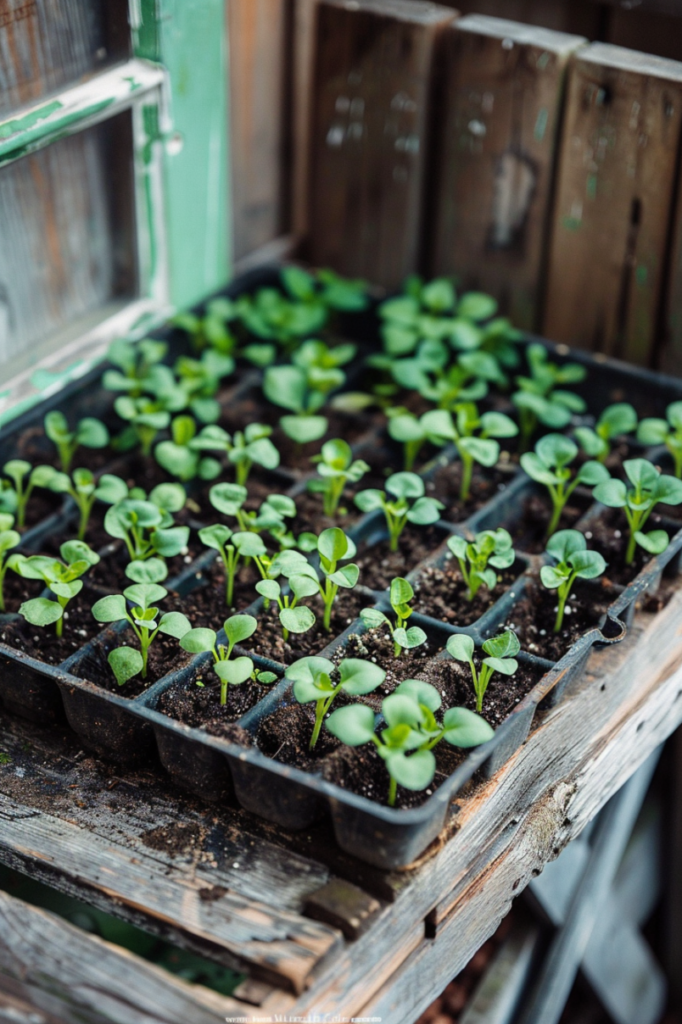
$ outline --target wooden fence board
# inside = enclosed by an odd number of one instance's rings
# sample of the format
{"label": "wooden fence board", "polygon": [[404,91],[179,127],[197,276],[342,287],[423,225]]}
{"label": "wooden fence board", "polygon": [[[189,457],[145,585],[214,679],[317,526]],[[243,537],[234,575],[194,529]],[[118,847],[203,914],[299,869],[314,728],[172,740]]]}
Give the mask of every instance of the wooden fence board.
{"label": "wooden fence board", "polygon": [[230,83],[233,216],[233,255],[237,261],[281,235],[285,231],[288,206],[286,193],[287,185],[286,147],[288,128],[288,57],[290,0],[227,0],[230,49]]}
{"label": "wooden fence board", "polygon": [[436,169],[437,195],[429,235],[433,240],[433,273],[458,276],[463,286],[493,293],[518,328],[538,330],[556,143],[566,66],[571,54],[585,42],[584,38],[498,19],[474,15],[460,19],[446,34],[447,46],[438,164]]}
{"label": "wooden fence board", "polygon": [[682,120],[682,64],[603,44],[595,44],[577,53],[571,73],[563,128],[551,247],[543,333],[553,339],[641,363],[647,363],[655,340],[664,275]]}
{"label": "wooden fence board", "polygon": [[323,0],[318,4],[310,147],[308,255],[312,263],[331,266],[345,275],[363,277],[392,289],[417,267],[420,246],[422,204],[431,86],[437,41],[454,16],[452,10],[415,0]]}

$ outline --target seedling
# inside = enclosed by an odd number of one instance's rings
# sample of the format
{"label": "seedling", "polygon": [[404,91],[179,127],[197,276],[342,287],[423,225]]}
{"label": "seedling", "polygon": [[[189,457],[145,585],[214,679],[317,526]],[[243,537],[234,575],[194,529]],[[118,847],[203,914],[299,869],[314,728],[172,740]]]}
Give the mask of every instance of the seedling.
{"label": "seedling", "polygon": [[620,479],[608,478],[593,490],[593,498],[608,507],[623,508],[629,527],[629,537],[625,559],[626,566],[633,563],[637,544],[650,554],[660,554],[668,547],[669,537],[665,530],[659,529],[644,533],[643,527],[657,504],[661,502],[672,505],[679,505],[682,501],[682,482],[673,476],[659,473],[655,466],[646,459],[634,459],[624,461],[623,467],[630,486]]}
{"label": "seedling", "polygon": [[542,584],[549,590],[557,590],[558,607],[553,631],[558,634],[562,627],[566,603],[576,578],[595,579],[602,575],[606,567],[606,563],[602,555],[595,551],[587,551],[587,543],[583,534],[576,530],[568,530],[556,532],[547,544],[547,553],[556,561],[556,565],[544,565],[540,571]]}
{"label": "seedling", "polygon": [[226,355],[233,354],[236,342],[227,325],[238,317],[237,305],[228,298],[222,297],[210,301],[207,305],[205,315],[201,317],[191,313],[185,312],[174,317],[171,323],[189,334],[193,348],[198,353],[202,353],[206,350]]}
{"label": "seedling", "polygon": [[177,388],[184,396],[183,408],[188,408],[201,423],[214,423],[220,418],[220,404],[214,397],[219,390],[222,379],[234,373],[235,363],[231,356],[210,349],[202,353],[200,360],[184,356],[179,357],[175,364],[174,370],[177,377]]}
{"label": "seedling", "polygon": [[391,581],[389,600],[395,616],[395,625],[383,612],[375,608],[367,608],[360,611],[360,617],[367,628],[371,629],[384,625],[388,625],[394,642],[394,656],[398,658],[402,650],[410,650],[425,644],[427,636],[423,629],[417,626],[412,626],[406,629],[405,624],[413,613],[410,603],[414,597],[414,591],[409,581],[403,578],[397,577]]}
{"label": "seedling", "polygon": [[476,711],[481,713],[484,697],[493,673],[498,672],[506,676],[511,676],[517,671],[518,663],[514,658],[520,649],[520,643],[515,633],[507,629],[505,632],[484,642],[481,649],[488,656],[483,659],[477,671],[473,658],[475,647],[473,639],[465,634],[455,634],[447,640],[446,649],[455,660],[468,663],[471,670],[473,686],[476,697]]}
{"label": "seedling", "polygon": [[424,481],[414,473],[401,472],[390,476],[386,482],[386,490],[370,489],[360,491],[354,498],[357,508],[366,513],[379,509],[383,510],[389,535],[389,546],[391,551],[397,551],[400,537],[408,522],[417,525],[428,525],[440,520],[440,510],[446,507],[437,499],[426,497]]}
{"label": "seedling", "polygon": [[[587,427],[578,427],[575,431],[575,435],[581,447],[586,454],[604,464],[611,451],[611,443],[615,438],[633,432],[637,426],[637,414],[633,406],[627,403],[616,403],[605,409],[598,419],[594,429]],[[682,412],[682,402],[680,408]]]}
{"label": "seedling", "polygon": [[213,425],[206,426],[198,434],[196,422],[191,416],[182,415],[174,418],[171,424],[171,440],[162,441],[155,447],[154,454],[157,462],[169,473],[184,482],[198,477],[203,480],[214,479],[221,471],[221,463],[214,458],[201,456],[202,451],[207,450],[228,452],[230,447],[230,436],[220,427]]}
{"label": "seedling", "polygon": [[647,418],[641,421],[637,433],[637,439],[647,445],[664,444],[673,457],[674,461],[674,474],[678,479],[682,478],[682,402],[673,402],[666,408],[666,419]]}
{"label": "seedling", "polygon": [[[104,528],[110,536],[124,541],[130,560],[125,574],[137,583],[158,583],[167,577],[168,572],[165,559],[186,551],[189,538],[189,526],[175,526],[172,514],[167,508],[161,507],[152,500],[127,498],[118,502],[108,509],[104,519]],[[178,508],[174,503],[171,508]]]}
{"label": "seedling", "polygon": [[203,544],[218,551],[224,564],[226,576],[226,603],[228,608],[233,607],[234,583],[240,564],[241,559],[262,555],[265,549],[261,539],[253,533],[241,531],[234,532],[228,527],[222,524],[216,524],[209,527],[205,527],[199,530],[199,537]]}
{"label": "seedling", "polygon": [[[154,583],[147,583],[128,586],[122,594],[106,596],[97,601],[92,609],[93,616],[99,623],[111,623],[124,620],[129,623],[139,643],[139,650],[126,646],[117,647],[109,653],[107,660],[120,687],[138,674],[146,681],[149,649],[160,631],[179,640],[191,629],[191,625],[184,614],[174,611],[162,614],[156,605],[169,594],[165,588]],[[132,605],[129,611],[128,602]]]}
{"label": "seedling", "polygon": [[336,516],[345,487],[349,483],[357,483],[371,467],[362,459],[353,460],[352,451],[346,440],[336,439],[323,443],[319,456],[315,456],[310,460],[316,464],[321,479],[308,481],[308,491],[323,494],[323,511],[326,516],[331,517]]}
{"label": "seedling", "polygon": [[[315,702],[315,722],[309,746],[310,751],[314,749],[318,740],[323,721],[337,695],[342,691],[350,696],[360,696],[368,694],[377,689],[384,681],[386,672],[374,663],[359,659],[349,658],[341,660],[337,666],[331,661],[325,658],[313,656],[304,658],[297,661],[287,669],[286,678],[293,681],[293,692],[297,701],[302,704]],[[374,721],[373,712],[368,708],[372,717]]]}
{"label": "seedling", "polygon": [[83,541],[73,540],[60,545],[61,560],[45,556],[37,555],[27,557],[17,554],[10,557],[10,565],[22,578],[43,580],[46,586],[56,597],[56,601],[43,597],[32,599],[23,603],[18,611],[30,624],[43,627],[55,622],[56,636],[61,637],[63,633],[63,624],[68,603],[82,590],[83,583],[81,578],[91,566],[96,565],[101,559]]}
{"label": "seedling", "polygon": [[8,553],[18,546],[21,540],[20,534],[14,528],[14,516],[9,513],[0,513],[0,612],[5,612],[4,581],[7,570],[13,567],[13,556]]}
{"label": "seedling", "polygon": [[[320,568],[325,582],[317,584],[324,605],[323,624],[324,631],[330,632],[331,626],[331,616],[334,603],[339,588],[352,589],[357,583],[360,569],[353,562],[339,568],[339,562],[355,557],[356,551],[354,543],[339,527],[323,530],[317,541],[317,549],[320,560]],[[315,572],[307,562],[306,566],[301,568],[302,573],[311,575]]]}
{"label": "seedling", "polygon": [[100,449],[106,447],[109,443],[109,431],[103,423],[95,418],[87,417],[79,421],[73,431],[69,431],[67,420],[63,413],[54,409],[45,416],[44,423],[45,434],[56,446],[61,468],[64,473],[69,473],[75,452],[82,446],[93,449]]}
{"label": "seedling", "polygon": [[296,513],[296,505],[291,497],[284,495],[272,494],[265,499],[257,511],[248,510],[243,507],[249,496],[246,487],[236,484],[221,483],[213,486],[209,494],[209,499],[213,507],[222,514],[236,519],[240,530],[258,533],[268,531],[275,534],[282,530],[286,530],[285,518],[293,518]]}
{"label": "seedling", "polygon": [[[487,396],[489,383],[494,383],[501,387],[507,386],[507,378],[493,354],[479,350],[462,352],[453,363],[451,347],[455,344],[451,337],[449,345],[439,340],[427,340],[420,342],[415,356],[396,360],[389,356],[382,355],[370,357],[368,364],[381,369],[390,369],[392,377],[398,385],[409,390],[415,390],[427,401],[436,404],[439,409],[454,411],[459,403],[467,401],[477,401]],[[482,343],[484,335],[475,327],[475,338]]]}
{"label": "seedling", "polygon": [[309,576],[295,573],[289,576],[288,580],[291,593],[284,593],[279,583],[273,579],[263,579],[256,584],[256,590],[268,601],[275,601],[279,609],[279,619],[282,626],[284,642],[288,641],[290,633],[299,634],[305,633],[315,625],[315,616],[311,609],[305,605],[299,606],[298,601],[303,598],[312,596],[318,592],[318,580]]}
{"label": "seedling", "polygon": [[236,466],[236,481],[238,485],[245,486],[254,463],[268,470],[276,469],[280,463],[280,454],[270,438],[272,431],[271,427],[257,423],[251,423],[246,426],[244,431],[239,431],[234,434],[228,456],[229,460]]}
{"label": "seedling", "polygon": [[453,433],[452,419],[447,412],[435,411],[427,412],[419,418],[405,409],[398,409],[394,411],[388,410],[388,421],[387,428],[389,436],[395,441],[402,444],[404,454],[403,469],[408,472],[412,471],[417,457],[426,442],[441,448],[452,439]]}
{"label": "seedling", "polygon": [[119,338],[111,344],[107,353],[107,358],[118,369],[105,371],[103,378],[103,386],[109,390],[125,392],[136,398],[149,390],[150,376],[153,370],[165,358],[168,348],[167,343],[150,339],[144,339],[136,343]]}
{"label": "seedling", "polygon": [[143,456],[148,457],[159,432],[166,429],[171,421],[171,412],[162,407],[163,403],[144,395],[136,397],[121,395],[114,401],[114,407],[118,416],[130,425],[116,437],[115,446],[120,450],[128,450],[138,443]]}
{"label": "seedling", "polygon": [[424,285],[419,278],[411,277],[406,284],[405,294],[385,301],[379,307],[379,315],[383,321],[381,332],[385,350],[389,355],[402,356],[413,352],[421,339],[443,338],[452,332],[456,300],[454,288],[449,280],[441,278]]}
{"label": "seedling", "polygon": [[287,353],[291,352],[303,338],[308,337],[323,329],[328,317],[327,308],[321,302],[287,298],[276,288],[261,288],[252,296],[242,296],[235,302],[243,326],[252,334],[259,338],[275,342]]}
{"label": "seedling", "polygon": [[531,478],[547,487],[553,506],[553,510],[546,536],[551,536],[557,529],[564,507],[576,487],[580,484],[594,486],[609,480],[609,473],[605,466],[595,460],[587,461],[575,471],[569,467],[578,454],[578,447],[571,439],[559,434],[549,434],[538,440],[534,452],[522,454],[520,461],[522,468]]}
{"label": "seedling", "polygon": [[223,627],[227,641],[227,645],[219,643],[217,634],[214,630],[206,628],[192,628],[180,638],[180,647],[189,652],[195,654],[211,651],[214,659],[214,670],[220,681],[220,704],[226,706],[229,686],[239,686],[251,678],[263,684],[270,684],[276,680],[276,674],[269,672],[256,672],[253,660],[247,656],[232,657],[234,646],[251,637],[256,631],[259,622],[251,615],[234,615],[225,620]]}
{"label": "seedling", "polygon": [[450,708],[444,713],[442,725],[438,723],[435,714],[441,706],[441,698],[437,690],[428,683],[417,680],[405,680],[382,703],[382,715],[386,725],[377,736],[375,729],[375,714],[369,706],[356,704],[337,709],[327,719],[326,728],[346,745],[354,747],[374,742],[378,753],[384,762],[390,778],[388,801],[389,806],[395,806],[398,784],[411,791],[422,791],[430,785],[435,775],[436,763],[433,748],[443,740],[451,745],[464,749],[475,747],[490,740],[495,732],[483,718],[466,708]]}
{"label": "seedling", "polygon": [[352,359],[356,350],[355,345],[347,344],[329,348],[321,341],[307,341],[294,353],[292,365],[268,367],[265,373],[263,387],[264,394],[272,403],[290,411],[294,415],[286,415],[280,418],[280,425],[285,434],[299,445],[321,439],[328,427],[326,416],[317,414],[325,403],[330,392],[342,386],[345,381],[345,373],[339,368]]}
{"label": "seedling", "polygon": [[497,584],[497,575],[494,569],[505,569],[513,564],[515,557],[511,535],[505,530],[500,527],[496,530],[479,532],[471,542],[460,536],[453,536],[447,539],[448,547],[457,560],[464,581],[467,587],[466,599],[473,602],[482,585],[492,591]]}
{"label": "seedling", "polygon": [[585,401],[573,392],[561,389],[558,385],[582,382],[586,375],[585,367],[577,363],[567,363],[560,366],[550,361],[548,353],[543,345],[535,343],[527,347],[527,358],[530,375],[516,377],[516,383],[519,390],[512,395],[512,400],[518,409],[520,418],[520,437],[522,450],[527,448],[539,422],[548,427],[557,430],[567,426],[573,413],[583,413],[586,408]]}
{"label": "seedling", "polygon": [[491,411],[480,414],[474,403],[465,403],[457,407],[452,438],[457,447],[462,465],[462,473],[460,487],[460,500],[467,501],[470,496],[474,464],[490,467],[495,466],[499,458],[500,446],[496,438],[507,438],[515,436],[518,432],[517,426],[509,417],[502,413]]}
{"label": "seedling", "polygon": [[78,539],[83,540],[86,534],[93,506],[101,492],[105,501],[109,490],[109,483],[104,483],[102,493],[92,471],[83,468],[75,469],[70,475],[48,467],[43,467],[46,472],[42,474],[43,485],[52,491],[58,493],[68,494],[77,506],[79,513]]}
{"label": "seedling", "polygon": [[56,470],[50,466],[40,466],[32,468],[30,463],[23,460],[10,460],[4,465],[2,470],[3,474],[11,479],[13,487],[6,481],[2,481],[0,492],[0,509],[4,512],[15,514],[17,529],[25,529],[26,512],[29,500],[34,488],[39,487],[47,488]]}

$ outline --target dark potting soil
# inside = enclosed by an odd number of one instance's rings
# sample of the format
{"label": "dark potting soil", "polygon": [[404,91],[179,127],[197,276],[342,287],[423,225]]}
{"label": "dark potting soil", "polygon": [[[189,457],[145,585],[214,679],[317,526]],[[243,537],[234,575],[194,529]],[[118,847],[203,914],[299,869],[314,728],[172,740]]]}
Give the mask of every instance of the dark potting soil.
{"label": "dark potting soil", "polygon": [[24,579],[11,570],[5,574],[3,588],[5,613],[13,613],[17,612],[21,603],[32,598],[39,597],[44,587],[44,581]]}
{"label": "dark potting soil", "polygon": [[244,644],[245,649],[273,661],[288,665],[301,658],[320,653],[330,642],[356,620],[360,610],[373,602],[358,591],[343,591],[339,590],[333,608],[330,631],[326,632],[322,627],[323,605],[320,597],[306,599],[302,602],[312,609],[316,617],[316,624],[304,634],[290,634],[288,640],[284,641],[277,607],[271,602],[269,609],[260,613],[258,630],[251,639]]}
{"label": "dark potting soil", "polygon": [[[497,728],[539,681],[546,672],[542,667],[519,662],[517,672],[512,676],[504,676],[499,673],[493,673],[484,697],[482,715],[493,728]],[[464,707],[476,712],[476,700],[469,666],[449,658],[440,658],[428,663],[420,677],[435,686],[443,698],[442,708]],[[480,653],[475,653],[474,662],[478,670],[480,666]]]}
{"label": "dark potting soil", "polygon": [[178,640],[165,634],[159,633],[149,649],[147,679],[136,676],[126,682],[123,686],[119,686],[106,658],[112,649],[122,646],[140,649],[132,629],[127,629],[115,634],[108,630],[94,640],[91,651],[72,669],[72,674],[89,681],[104,689],[124,697],[133,698],[144,692],[150,685],[167,674],[180,668],[189,661],[191,656],[180,647]]}
{"label": "dark potting soil", "polygon": [[339,527],[347,533],[358,521],[362,515],[359,509],[354,505],[352,492],[346,492],[342,498],[335,516],[331,517],[323,515],[323,496],[319,494],[306,492],[296,496],[297,515],[293,523],[293,531],[296,536],[305,531],[312,532],[319,535],[326,528]]}
{"label": "dark potting soil", "polygon": [[386,671],[385,681],[371,693],[355,699],[361,703],[365,703],[378,711],[384,697],[393,692],[399,683],[408,678],[424,678],[425,668],[444,645],[438,640],[429,637],[424,644],[410,650],[403,650],[398,657],[395,656],[393,642],[387,627],[378,627],[361,634],[351,634],[344,645],[335,651],[332,660],[337,664],[344,658],[360,658],[378,665]]}
{"label": "dark potting soil", "polygon": [[264,697],[271,688],[250,680],[239,686],[228,686],[226,705],[220,704],[220,685],[212,669],[212,663],[207,663],[203,669],[197,669],[190,680],[172,685],[160,695],[157,706],[158,711],[186,725],[201,728],[213,735],[231,739],[241,733],[248,737],[248,746],[252,742],[249,734],[242,728],[235,732],[234,723]]}
{"label": "dark potting soil", "polygon": [[[93,566],[89,572],[89,582],[92,587],[102,593],[110,594],[115,593],[121,593],[135,582],[127,576],[125,571],[129,561],[127,551],[122,541],[117,543],[97,565]],[[161,584],[167,587],[167,581],[175,578],[186,571],[193,561],[203,554],[206,550],[195,535],[190,534],[187,554],[182,554],[166,559],[168,570],[168,578]]]}
{"label": "dark potting soil", "polygon": [[455,559],[449,559],[444,567],[426,566],[413,582],[416,597],[412,603],[414,611],[453,625],[468,626],[474,623],[498,601],[524,570],[520,563],[498,573],[496,586],[491,590],[484,586],[480,588],[472,602],[467,599],[467,588]]}
{"label": "dark potting soil", "polygon": [[[373,744],[367,744],[358,748],[342,747],[325,759],[322,767],[324,779],[379,804],[387,805],[390,779],[384,763]],[[440,787],[465,759],[467,753],[442,741],[433,751],[436,759],[436,773],[430,786],[422,791],[414,792],[398,786],[395,805],[396,809],[407,809],[417,807],[426,802],[435,790]]]}
{"label": "dark potting soil", "polygon": [[[309,745],[312,737],[315,719],[315,703],[304,704],[292,703],[279,708],[260,723],[256,736],[257,745],[264,754],[282,763],[312,772],[320,770],[320,760],[339,747],[340,743],[323,725],[315,747],[312,752]],[[344,705],[343,695],[338,695],[331,710]]]}
{"label": "dark potting soil", "polygon": [[[37,424],[25,429],[16,441],[16,453],[13,458],[26,460],[34,466],[41,465],[49,465],[61,470],[58,454],[56,447],[46,436],[42,424]],[[98,449],[94,449],[81,446],[76,451],[71,464],[70,471],[77,468],[84,468],[97,473],[112,460],[112,450],[110,446]]]}
{"label": "dark potting soil", "polygon": [[487,469],[476,465],[473,473],[470,497],[462,502],[460,495],[462,464],[458,459],[437,470],[432,480],[426,482],[426,494],[439,500],[446,506],[441,516],[448,521],[460,522],[470,516],[507,487],[511,481],[516,467],[513,467],[509,453],[503,451],[498,468]]}
{"label": "dark potting soil", "polygon": [[221,557],[216,555],[215,561],[206,568],[195,572],[193,578],[199,584],[182,598],[182,609],[194,625],[211,628],[217,631],[222,628],[224,621],[229,615],[242,611],[259,598],[255,585],[261,577],[252,562],[247,566],[242,565],[238,571],[234,583],[232,607],[228,608],[226,601],[226,576]]}
{"label": "dark potting soil", "polygon": [[364,543],[360,544],[355,561],[360,568],[359,583],[374,590],[383,590],[390,586],[391,580],[396,577],[404,577],[421,562],[432,554],[443,540],[443,533],[433,527],[421,527],[408,525],[401,534],[397,552],[390,552],[388,540],[368,545]]}
{"label": "dark potting soil", "polygon": [[[552,515],[552,506],[549,497],[542,493],[533,493],[521,501],[522,505],[520,513],[516,505],[508,518],[502,517],[499,525],[507,529],[511,535],[516,549],[531,553],[539,553],[545,550],[547,539],[547,531]],[[574,492],[563,510],[557,530],[574,528],[591,503],[589,496]]]}
{"label": "dark potting soil", "polygon": [[591,629],[597,627],[601,618],[617,596],[610,584],[597,581],[593,586],[581,585],[578,580],[574,585],[566,605],[562,628],[558,634],[553,633],[557,607],[556,592],[548,591],[535,582],[528,583],[526,595],[517,602],[509,614],[505,625],[517,634],[523,651],[553,661],[559,660],[579,637]]}
{"label": "dark potting soil", "polygon": [[[653,556],[637,545],[633,563],[629,566],[624,563],[628,542],[629,530],[623,509],[608,508],[584,525],[583,530],[589,548],[599,551],[607,562],[604,578],[612,583],[624,585],[632,581]],[[665,527],[658,514],[654,511],[645,524],[645,532]]]}
{"label": "dark potting soil", "polygon": [[[68,603],[64,617],[62,638],[57,637],[54,624],[44,627],[34,626],[22,619],[0,628],[0,640],[12,647],[49,664],[57,665],[66,660],[93,637],[99,633],[102,627],[93,617],[91,609],[95,599],[92,593],[85,589]],[[29,596],[40,596],[33,593]]]}

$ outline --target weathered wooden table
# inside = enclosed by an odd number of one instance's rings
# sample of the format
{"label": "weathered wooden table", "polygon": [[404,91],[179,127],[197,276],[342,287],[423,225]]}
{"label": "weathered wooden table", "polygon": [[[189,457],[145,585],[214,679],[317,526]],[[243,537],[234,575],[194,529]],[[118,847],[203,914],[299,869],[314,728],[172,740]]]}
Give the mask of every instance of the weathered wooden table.
{"label": "weathered wooden table", "polygon": [[230,999],[188,984],[125,951],[0,891],[0,1008],[0,1021],[89,1022],[216,1024],[230,1018],[312,1014],[377,1017],[390,1024],[411,1023],[495,929],[516,897],[586,824],[682,720],[682,592],[658,615],[639,613],[625,642],[593,653],[584,679],[557,708],[543,712],[528,740],[492,781],[478,783],[455,807],[449,827],[419,863],[404,871],[385,874],[342,855],[330,842],[326,825],[291,836],[245,813],[198,802],[173,789],[159,772],[131,772],[93,760],[69,734],[50,735],[6,717],[0,719],[0,749],[12,759],[0,767],[0,858],[6,864],[133,923],[244,972],[247,977]]}

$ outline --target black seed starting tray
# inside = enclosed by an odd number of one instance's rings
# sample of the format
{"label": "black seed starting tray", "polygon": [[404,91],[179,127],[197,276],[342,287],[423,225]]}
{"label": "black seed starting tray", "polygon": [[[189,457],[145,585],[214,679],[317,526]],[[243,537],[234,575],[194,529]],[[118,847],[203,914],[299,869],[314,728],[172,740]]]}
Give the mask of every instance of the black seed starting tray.
{"label": "black seed starting tray", "polygon": [[[679,575],[682,555],[682,520],[653,514],[649,522],[667,531],[672,539],[665,553],[639,565],[633,578],[609,586],[603,613],[559,658],[550,659],[523,647],[518,659],[535,683],[498,724],[490,741],[469,753],[420,805],[404,809],[387,807],[327,780],[324,755],[309,771],[264,755],[257,744],[262,723],[295,702],[284,662],[251,654],[257,666],[275,672],[280,681],[253,694],[250,706],[214,732],[180,722],[162,711],[165,695],[194,685],[212,661],[210,653],[189,658],[136,697],[106,689],[95,681],[124,627],[121,623],[102,630],[57,666],[0,642],[0,699],[5,710],[47,726],[65,718],[86,746],[101,756],[134,764],[156,757],[175,782],[207,800],[225,800],[290,829],[303,829],[324,814],[330,816],[336,840],[344,850],[383,869],[406,865],[419,856],[445,826],[452,800],[475,773],[490,777],[526,740],[538,708],[553,706],[582,674],[593,646],[615,644],[625,636],[639,601],[659,587],[662,577]],[[429,601],[429,581],[454,565],[445,542],[451,534],[470,536],[481,530],[504,527],[513,535],[517,557],[497,595],[473,620],[460,624],[451,608],[442,617],[416,612],[410,621],[426,631],[430,655],[419,663],[406,663],[401,677],[426,673],[432,680],[451,659],[444,649],[449,635],[467,632],[478,646],[513,621],[542,563],[542,491],[516,465],[512,454],[502,470],[488,476],[483,503],[464,519],[447,507],[440,522],[413,539],[396,572],[391,567],[388,576],[407,575],[415,588],[417,604]],[[668,403],[682,397],[682,382],[571,351],[570,358],[588,366],[588,379],[575,390],[583,393],[593,417],[613,401],[631,401],[642,415],[660,414]],[[112,395],[100,388],[101,367],[0,431],[0,458],[24,457],[28,437],[34,463],[40,460],[42,419],[49,408],[66,408],[73,419],[92,414],[113,425]],[[357,418],[335,413],[332,435],[353,437],[355,454],[370,461],[372,478],[402,468],[400,451],[371,419],[358,431]],[[358,546],[358,559],[381,576],[385,530],[382,513],[361,515],[349,505],[353,517],[339,522]],[[21,550],[57,553],[59,543],[73,535],[75,507],[56,498],[54,512],[24,533]],[[207,551],[180,561],[166,587],[182,599],[211,586],[217,552]],[[243,367],[218,396],[227,416],[258,401],[259,374]],[[284,465],[278,471],[254,473],[252,483],[299,498],[305,493],[306,476],[298,467]],[[429,495],[446,494],[448,474],[456,469],[457,451],[445,449],[420,468]],[[336,635],[321,637],[315,653],[334,660],[352,645],[362,644],[367,629],[357,617]],[[578,490],[571,501],[571,525],[589,535],[606,510]],[[191,492],[201,513],[191,520],[191,550],[202,551],[194,531],[218,518],[206,501],[208,485],[198,483]],[[152,462],[154,480],[139,477],[139,457],[116,455],[101,471],[133,476],[140,485],[156,483],[159,470]],[[233,296],[277,280],[275,270],[247,275],[227,291]],[[365,588],[360,574],[361,607],[390,608],[387,588]],[[364,345],[376,340],[376,322],[368,315],[360,317],[356,329]],[[83,588],[93,601],[108,591],[106,573]],[[184,346],[179,331],[158,333],[169,341],[173,358]],[[667,468],[665,450],[640,448],[638,452]],[[263,616],[263,600],[254,600],[237,610]],[[226,618],[221,589],[215,589],[216,614]],[[563,346],[548,346],[559,362],[570,354]],[[567,430],[594,421],[581,416]],[[116,546],[108,544],[106,553],[115,559]],[[5,629],[17,617],[5,615]]]}

